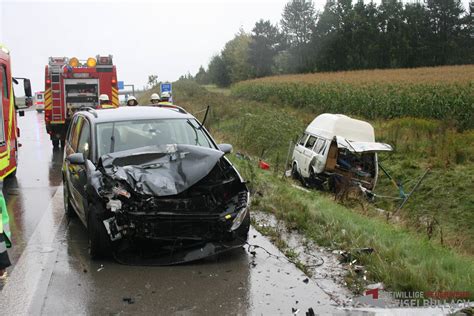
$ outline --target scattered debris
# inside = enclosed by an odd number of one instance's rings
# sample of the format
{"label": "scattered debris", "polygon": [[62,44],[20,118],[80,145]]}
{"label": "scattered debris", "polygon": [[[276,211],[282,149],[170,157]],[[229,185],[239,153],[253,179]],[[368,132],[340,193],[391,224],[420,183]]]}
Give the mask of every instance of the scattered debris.
{"label": "scattered debris", "polygon": [[292,313],[293,315],[297,315],[298,314],[300,310],[292,307]]}
{"label": "scattered debris", "polygon": [[88,271],[88,270],[84,268],[83,271],[83,273],[87,273]]}
{"label": "scattered debris", "polygon": [[[309,308],[307,312],[306,311],[306,316],[314,316],[316,315],[313,309],[314,308]],[[318,302],[319,304],[319,301]]]}
{"label": "scattered debris", "polygon": [[376,289],[383,290],[385,288],[383,283],[382,282],[378,282],[380,283],[370,284],[365,287],[370,290],[372,289]]}
{"label": "scattered debris", "polygon": [[97,272],[99,272],[103,270],[104,268],[103,264],[101,264],[99,268],[98,267]]}
{"label": "scattered debris", "polygon": [[262,160],[259,160],[259,168],[264,170],[268,170],[270,169],[270,165]]}
{"label": "scattered debris", "polygon": [[310,193],[311,191],[295,184],[290,185],[295,188],[305,192]]}
{"label": "scattered debris", "polygon": [[135,302],[133,298],[129,297],[124,297],[123,300],[123,302],[127,302],[129,304],[134,304]]}
{"label": "scattered debris", "polygon": [[302,281],[306,284],[310,283],[309,282],[309,279],[307,278],[306,278]]}
{"label": "scattered debris", "polygon": [[250,158],[244,154],[240,153],[242,152],[237,152],[235,155],[237,159],[246,160],[250,160]]}

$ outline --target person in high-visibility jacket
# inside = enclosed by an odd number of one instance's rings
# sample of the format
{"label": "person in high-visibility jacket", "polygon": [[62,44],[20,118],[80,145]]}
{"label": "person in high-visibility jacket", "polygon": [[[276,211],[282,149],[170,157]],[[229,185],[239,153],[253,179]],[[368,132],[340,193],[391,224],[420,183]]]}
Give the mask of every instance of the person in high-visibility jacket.
{"label": "person in high-visibility jacket", "polygon": [[0,179],[0,277],[4,275],[5,269],[11,265],[7,251],[7,248],[11,248],[11,236],[9,228],[9,218],[5,201],[2,190],[3,188],[3,183]]}
{"label": "person in high-visibility jacket", "polygon": [[170,100],[171,96],[169,92],[164,92],[161,94],[160,101],[157,105],[160,106],[164,105],[167,106],[173,105],[172,101],[171,103]]}
{"label": "person in high-visibility jacket", "polygon": [[99,107],[98,105],[97,109],[114,109],[118,107],[114,105],[110,102],[110,100],[107,94],[101,94],[99,97]]}

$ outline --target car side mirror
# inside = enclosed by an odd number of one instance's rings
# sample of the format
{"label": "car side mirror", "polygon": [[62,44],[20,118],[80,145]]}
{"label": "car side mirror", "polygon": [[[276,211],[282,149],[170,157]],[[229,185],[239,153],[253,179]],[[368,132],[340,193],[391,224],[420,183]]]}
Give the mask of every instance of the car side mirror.
{"label": "car side mirror", "polygon": [[220,151],[224,152],[224,154],[228,154],[232,152],[233,148],[231,144],[218,144],[218,147]]}
{"label": "car side mirror", "polygon": [[30,98],[32,97],[32,94],[31,83],[29,79],[24,79],[24,88],[25,96]]}
{"label": "car side mirror", "polygon": [[70,164],[79,165],[83,165],[85,164],[85,160],[84,155],[83,153],[75,153],[66,157],[66,159]]}

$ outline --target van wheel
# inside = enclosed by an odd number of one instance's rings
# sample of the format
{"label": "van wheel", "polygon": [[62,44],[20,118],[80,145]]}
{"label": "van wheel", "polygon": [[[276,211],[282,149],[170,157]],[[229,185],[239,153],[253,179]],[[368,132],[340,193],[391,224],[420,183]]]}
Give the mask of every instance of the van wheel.
{"label": "van wheel", "polygon": [[300,179],[299,173],[298,172],[296,163],[293,163],[292,168],[292,173],[291,171],[292,178],[296,180]]}
{"label": "van wheel", "polygon": [[104,225],[100,219],[99,208],[94,206],[90,205],[88,215],[88,227],[87,227],[89,243],[89,253],[92,259],[98,259],[108,257],[111,255],[111,243]]}

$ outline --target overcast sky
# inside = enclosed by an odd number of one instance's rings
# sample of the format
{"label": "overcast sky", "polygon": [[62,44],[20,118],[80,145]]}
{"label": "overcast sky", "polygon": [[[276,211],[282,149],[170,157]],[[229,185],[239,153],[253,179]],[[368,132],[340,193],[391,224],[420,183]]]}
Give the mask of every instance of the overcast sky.
{"label": "overcast sky", "polygon": [[[14,75],[31,78],[35,92],[44,89],[44,68],[50,56],[67,56],[82,59],[99,54],[113,54],[119,79],[140,88],[145,85],[149,74],[157,74],[159,80],[171,81],[188,72],[195,75],[200,65],[206,66],[212,55],[218,53],[241,27],[246,31],[250,31],[259,18],[268,19],[275,23],[280,20],[283,7],[289,0],[220,0],[194,1],[188,0],[122,1],[112,0],[92,1],[88,0],[76,1],[42,1],[0,0],[0,42],[11,49]],[[326,0],[314,0],[316,9],[321,10]]]}

